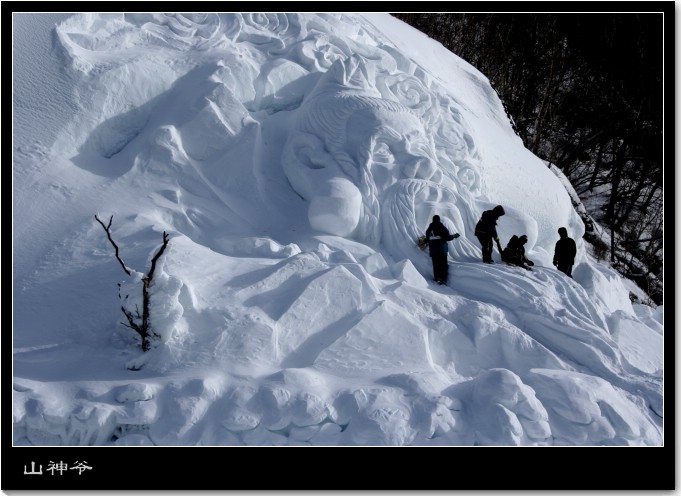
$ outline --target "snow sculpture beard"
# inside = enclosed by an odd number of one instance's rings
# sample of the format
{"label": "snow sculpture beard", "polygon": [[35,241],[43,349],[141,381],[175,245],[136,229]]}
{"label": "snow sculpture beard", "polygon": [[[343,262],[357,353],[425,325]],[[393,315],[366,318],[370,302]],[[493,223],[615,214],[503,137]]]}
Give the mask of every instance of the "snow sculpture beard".
{"label": "snow sculpture beard", "polygon": [[442,222],[452,234],[457,232],[463,235],[454,243],[450,244],[450,252],[460,258],[477,256],[479,248],[463,236],[466,231],[464,227],[475,219],[468,201],[456,192],[453,188],[422,179],[403,179],[394,184],[384,195],[381,202],[381,217],[382,245],[389,254],[398,261],[407,258],[415,260],[420,252],[416,247],[415,240],[425,232],[425,228],[431,221],[434,214],[440,215]]}

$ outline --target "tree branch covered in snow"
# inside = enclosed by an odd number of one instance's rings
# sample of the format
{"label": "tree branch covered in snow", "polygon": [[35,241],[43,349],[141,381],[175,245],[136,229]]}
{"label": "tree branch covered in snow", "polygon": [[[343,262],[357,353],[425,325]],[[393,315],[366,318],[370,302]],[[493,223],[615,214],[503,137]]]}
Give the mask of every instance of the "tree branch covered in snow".
{"label": "tree branch covered in snow", "polygon": [[[168,235],[164,230],[162,245],[152,259],[150,269],[148,273],[142,280],[142,293],[143,297],[142,314],[140,317],[138,308],[135,316],[130,310],[126,309],[125,304],[120,307],[127,320],[128,324],[122,324],[132,329],[139,334],[142,340],[142,348],[145,352],[149,350],[151,346],[151,338],[157,336],[152,330],[150,324],[150,299],[149,288],[151,284],[156,267],[157,262],[164,252],[169,242]],[[115,249],[115,256],[127,274],[132,275],[130,270],[126,266],[120,257],[119,252],[119,248],[112,238],[110,230],[113,218],[112,214],[106,226],[95,214],[95,218],[105,231],[109,240]],[[127,300],[127,296],[123,297],[120,292],[120,283],[119,285],[119,298],[123,300]]]}

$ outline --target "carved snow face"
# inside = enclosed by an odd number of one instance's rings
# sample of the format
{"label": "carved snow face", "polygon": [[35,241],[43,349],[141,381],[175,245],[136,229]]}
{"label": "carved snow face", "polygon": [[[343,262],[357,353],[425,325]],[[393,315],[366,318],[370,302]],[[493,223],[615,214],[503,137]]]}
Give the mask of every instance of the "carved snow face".
{"label": "carved snow face", "polygon": [[433,140],[418,117],[399,104],[378,98],[348,96],[341,98],[333,97],[320,99],[304,109],[299,120],[302,132],[291,134],[283,156],[284,168],[294,189],[309,202],[308,218],[312,227],[326,233],[353,238],[368,244],[377,244],[383,239],[397,257],[413,246],[412,240],[424,229],[432,215],[438,214],[461,230],[463,224],[455,184],[446,178],[437,160]]}
{"label": "carved snow face", "polygon": [[[458,188],[468,191],[477,178],[469,163],[463,160],[457,166],[447,155],[448,146],[454,142],[445,130],[426,127],[424,117],[401,103],[381,96],[379,92],[365,80],[365,67],[360,62],[353,64],[338,64],[327,74],[329,81],[320,80],[316,89],[299,109],[295,128],[290,133],[282,155],[283,168],[294,190],[309,202],[308,219],[313,228],[322,232],[355,239],[372,246],[381,243],[398,257],[407,257],[415,238],[423,231],[434,214],[441,214],[444,223],[462,234],[464,228],[461,210],[470,210],[469,194],[463,201]],[[346,87],[350,78],[354,87]]]}
{"label": "carved snow face", "polygon": [[356,162],[369,171],[374,182],[379,196],[397,181],[406,178],[431,180],[438,183],[442,178],[442,173],[437,166],[433,145],[424,128],[423,124],[415,115],[405,112],[396,112],[381,108],[362,110],[348,119],[347,134],[347,143],[350,150],[356,151]]}

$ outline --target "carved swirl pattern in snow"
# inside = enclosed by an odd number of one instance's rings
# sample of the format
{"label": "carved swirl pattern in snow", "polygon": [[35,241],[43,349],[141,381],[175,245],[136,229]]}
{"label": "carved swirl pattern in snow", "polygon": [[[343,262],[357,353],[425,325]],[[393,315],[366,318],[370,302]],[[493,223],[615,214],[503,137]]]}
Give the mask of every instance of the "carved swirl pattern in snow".
{"label": "carved swirl pattern in snow", "polygon": [[396,74],[391,74],[378,78],[377,85],[383,97],[389,99],[395,100],[416,113],[424,122],[427,126],[440,120],[440,109],[437,100],[437,96],[428,90],[421,81],[411,74],[401,73]]}
{"label": "carved swirl pattern in snow", "polygon": [[288,41],[295,40],[301,35],[301,26],[299,15],[294,13],[237,13],[232,16],[227,17],[228,24],[225,28],[228,37],[236,42],[248,42],[265,51],[274,51],[283,49]]}
{"label": "carved swirl pattern in snow", "polygon": [[347,58],[351,53],[346,44],[334,44],[328,35],[318,35],[320,36],[305,40],[296,46],[296,57],[299,63],[311,72],[323,72],[329,69],[334,62]]}

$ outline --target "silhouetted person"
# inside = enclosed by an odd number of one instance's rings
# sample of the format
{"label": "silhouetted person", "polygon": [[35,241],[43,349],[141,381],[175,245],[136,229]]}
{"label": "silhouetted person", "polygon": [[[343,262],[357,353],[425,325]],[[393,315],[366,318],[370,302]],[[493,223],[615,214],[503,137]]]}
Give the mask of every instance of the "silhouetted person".
{"label": "silhouetted person", "polygon": [[575,241],[569,237],[565,227],[560,227],[558,230],[560,237],[555,246],[553,261],[554,266],[560,271],[572,278],[572,270],[577,251]]}
{"label": "silhouetted person", "polygon": [[528,270],[531,270],[529,266],[534,266],[533,262],[526,257],[524,246],[528,240],[527,236],[523,235],[519,237],[517,235],[513,235],[503,252],[503,260],[510,264],[519,266]]}
{"label": "silhouetted person", "polygon": [[430,255],[432,259],[434,280],[440,284],[447,284],[448,276],[448,249],[447,242],[459,237],[457,232],[453,236],[441,221],[439,215],[434,215],[431,223],[426,230],[426,237],[428,241]]}
{"label": "silhouetted person", "polygon": [[493,242],[496,241],[500,254],[503,260],[503,255],[496,228],[498,218],[504,215],[505,211],[501,205],[498,205],[491,210],[484,211],[475,228],[475,234],[479,241],[482,247],[482,260],[486,263],[493,263],[492,256],[493,246]]}

